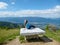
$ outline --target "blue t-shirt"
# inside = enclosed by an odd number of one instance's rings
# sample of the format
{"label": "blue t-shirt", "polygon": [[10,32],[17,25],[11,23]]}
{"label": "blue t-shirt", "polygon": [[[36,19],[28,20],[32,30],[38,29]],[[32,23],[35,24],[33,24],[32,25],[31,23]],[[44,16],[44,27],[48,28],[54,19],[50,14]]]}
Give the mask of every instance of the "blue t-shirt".
{"label": "blue t-shirt", "polygon": [[31,25],[28,23],[27,22],[26,27],[27,29],[31,29]]}

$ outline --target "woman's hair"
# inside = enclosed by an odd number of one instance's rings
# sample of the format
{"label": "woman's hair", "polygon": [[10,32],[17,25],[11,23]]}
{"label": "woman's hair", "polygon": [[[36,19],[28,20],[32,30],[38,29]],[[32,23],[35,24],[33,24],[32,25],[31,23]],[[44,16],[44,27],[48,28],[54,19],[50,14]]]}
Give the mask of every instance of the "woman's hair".
{"label": "woman's hair", "polygon": [[28,20],[24,20],[24,25],[25,27],[28,22]]}

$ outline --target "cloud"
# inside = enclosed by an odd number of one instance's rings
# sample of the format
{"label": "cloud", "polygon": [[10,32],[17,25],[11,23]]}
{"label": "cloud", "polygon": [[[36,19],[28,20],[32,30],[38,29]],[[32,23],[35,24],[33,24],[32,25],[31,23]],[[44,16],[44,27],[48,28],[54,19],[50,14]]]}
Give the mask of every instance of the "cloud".
{"label": "cloud", "polygon": [[0,2],[0,9],[6,9],[8,5],[8,4],[4,2]]}
{"label": "cloud", "polygon": [[40,10],[24,10],[14,11],[16,12],[10,11],[0,12],[0,17],[31,17],[29,16],[33,17],[37,17],[50,18],[60,18],[60,5],[58,5],[50,9]]}
{"label": "cloud", "polygon": [[35,15],[46,14],[51,14],[60,12],[60,6],[57,6],[51,9],[41,10],[22,10],[16,12],[23,15],[24,14],[31,15]]}
{"label": "cloud", "polygon": [[51,18],[60,18],[60,6],[58,5],[50,9],[40,10],[24,10],[16,11],[16,13],[14,14],[21,16],[19,15],[26,16],[38,17]]}
{"label": "cloud", "polygon": [[0,13],[0,17],[11,17],[15,16],[15,13],[11,11],[1,11]]}
{"label": "cloud", "polygon": [[11,2],[12,5],[16,4],[14,3],[16,2]]}

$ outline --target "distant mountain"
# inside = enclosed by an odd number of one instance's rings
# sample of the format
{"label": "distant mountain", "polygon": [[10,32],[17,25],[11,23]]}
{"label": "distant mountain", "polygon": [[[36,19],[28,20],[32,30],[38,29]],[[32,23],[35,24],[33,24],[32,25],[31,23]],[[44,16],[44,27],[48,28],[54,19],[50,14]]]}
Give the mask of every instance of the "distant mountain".
{"label": "distant mountain", "polygon": [[43,27],[48,24],[53,24],[59,27],[60,27],[60,18],[53,19],[47,18],[35,17],[0,17],[0,21],[10,22],[15,23],[23,24],[23,23],[26,18],[29,22],[29,23],[39,25],[37,26]]}
{"label": "distant mountain", "polygon": [[0,21],[4,21],[17,23],[23,23],[26,18],[29,22],[46,22],[50,23],[51,22],[55,22],[60,23],[60,18],[53,19],[47,18],[35,17],[0,17]]}

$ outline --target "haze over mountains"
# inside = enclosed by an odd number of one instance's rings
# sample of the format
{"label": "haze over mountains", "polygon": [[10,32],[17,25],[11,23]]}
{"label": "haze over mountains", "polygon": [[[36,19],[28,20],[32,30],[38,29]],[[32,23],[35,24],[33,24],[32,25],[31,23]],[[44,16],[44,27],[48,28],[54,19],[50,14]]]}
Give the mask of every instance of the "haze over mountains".
{"label": "haze over mountains", "polygon": [[56,27],[60,27],[60,18],[50,19],[52,18],[47,18],[35,17],[0,17],[0,23],[1,21],[6,22],[10,22],[20,24],[24,24],[24,20],[27,19],[29,22],[30,23],[36,26],[37,27],[43,28],[48,24],[55,25]]}
{"label": "haze over mountains", "polygon": [[48,23],[59,24],[60,22],[60,18],[50,19],[52,18],[47,18],[35,17],[0,17],[0,21],[10,22],[17,23],[23,23],[26,18],[29,22],[35,22],[40,23],[38,22],[44,23]]}

